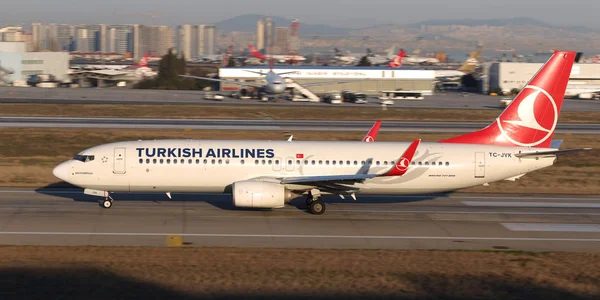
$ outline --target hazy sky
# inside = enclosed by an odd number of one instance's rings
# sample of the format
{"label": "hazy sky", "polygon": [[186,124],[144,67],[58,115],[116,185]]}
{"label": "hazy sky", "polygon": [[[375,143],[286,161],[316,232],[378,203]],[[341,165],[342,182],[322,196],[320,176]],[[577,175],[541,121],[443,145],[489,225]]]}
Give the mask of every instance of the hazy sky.
{"label": "hazy sky", "polygon": [[574,0],[568,1],[548,0],[415,0],[406,2],[402,0],[362,0],[340,1],[314,0],[216,0],[210,1],[190,0],[29,0],[27,1],[11,1],[0,10],[0,25],[17,24],[21,23],[28,24],[35,21],[61,23],[151,23],[151,17],[131,17],[122,14],[135,14],[162,13],[157,19],[157,24],[174,25],[186,23],[211,23],[220,21],[230,17],[248,13],[298,18],[303,22],[315,24],[325,24],[343,27],[360,27],[387,23],[404,24],[433,19],[449,18],[454,19],[475,18],[480,19],[519,17],[527,16],[555,25],[579,25],[600,29],[600,19],[598,15],[600,8],[600,0]]}

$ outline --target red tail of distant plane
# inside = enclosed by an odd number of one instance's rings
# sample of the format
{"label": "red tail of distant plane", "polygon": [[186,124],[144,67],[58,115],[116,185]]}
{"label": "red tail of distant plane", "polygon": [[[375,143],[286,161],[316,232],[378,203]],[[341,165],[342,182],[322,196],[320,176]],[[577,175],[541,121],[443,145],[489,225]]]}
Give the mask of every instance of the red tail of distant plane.
{"label": "red tail of distant plane", "polygon": [[257,50],[251,45],[250,44],[249,48],[251,55],[254,57],[264,61],[267,59],[266,56],[261,53]]}
{"label": "red tail of distant plane", "polygon": [[448,143],[485,144],[504,146],[538,147],[549,148],[550,146],[562,105],[571,70],[575,60],[576,52],[555,51],[553,56],[547,62],[529,82],[497,119],[494,123],[481,130],[442,141]]}
{"label": "red tail of distant plane", "polygon": [[147,54],[145,54],[135,66],[142,67],[147,67],[148,65],[148,61],[149,55]]}
{"label": "red tail of distant plane", "polygon": [[389,67],[394,68],[400,68],[402,65],[402,61],[405,56],[406,56],[406,53],[402,48],[388,65]]}
{"label": "red tail of distant plane", "polygon": [[382,121],[377,121],[370,130],[367,134],[363,139],[362,141],[365,142],[374,142],[378,134]]}

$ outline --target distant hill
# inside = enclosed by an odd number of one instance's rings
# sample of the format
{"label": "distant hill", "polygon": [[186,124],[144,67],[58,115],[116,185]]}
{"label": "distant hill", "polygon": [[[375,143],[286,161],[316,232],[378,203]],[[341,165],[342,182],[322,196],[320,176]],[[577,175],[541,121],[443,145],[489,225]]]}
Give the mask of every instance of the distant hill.
{"label": "distant hill", "polygon": [[[267,16],[254,14],[248,14],[234,17],[217,23],[215,24],[218,30],[222,30],[228,32],[236,31],[243,32],[256,32],[256,24],[258,20],[267,17]],[[333,27],[328,25],[316,24],[306,24],[301,21],[300,32],[300,36],[315,35],[341,35],[346,34],[350,31],[349,29]],[[273,16],[269,16],[277,27],[289,27],[293,20],[291,19]]]}
{"label": "distant hill", "polygon": [[516,18],[494,19],[442,19],[430,20],[413,24],[413,26],[419,26],[423,25],[432,26],[450,26],[454,25],[463,26],[523,26],[529,25],[533,26],[550,27],[549,25],[543,22],[536,20],[532,18],[522,17],[514,17]]}

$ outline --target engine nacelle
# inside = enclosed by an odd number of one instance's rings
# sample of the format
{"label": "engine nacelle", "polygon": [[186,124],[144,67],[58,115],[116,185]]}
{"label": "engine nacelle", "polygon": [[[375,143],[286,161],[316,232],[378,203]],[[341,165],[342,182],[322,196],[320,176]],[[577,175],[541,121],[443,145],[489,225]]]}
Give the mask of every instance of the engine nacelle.
{"label": "engine nacelle", "polygon": [[293,198],[293,195],[290,191],[286,190],[284,186],[276,183],[256,181],[239,181],[233,183],[232,188],[233,203],[236,207],[259,208],[282,208],[286,202]]}
{"label": "engine nacelle", "polygon": [[578,96],[579,99],[592,99],[594,97],[593,93],[580,93]]}

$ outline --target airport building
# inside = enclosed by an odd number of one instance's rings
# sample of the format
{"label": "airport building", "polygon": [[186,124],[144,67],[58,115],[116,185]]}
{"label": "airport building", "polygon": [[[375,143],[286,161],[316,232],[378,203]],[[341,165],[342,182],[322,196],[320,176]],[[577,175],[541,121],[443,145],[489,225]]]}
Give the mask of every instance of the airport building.
{"label": "airport building", "polygon": [[[351,82],[330,84],[308,87],[314,93],[323,93],[346,90],[373,95],[378,95],[382,91],[402,90],[407,91],[416,91],[425,95],[432,95],[434,86],[435,74],[434,70],[399,70],[386,67],[349,67],[277,66],[273,69],[276,73],[295,72],[284,76],[292,79],[299,84],[304,84],[314,82],[339,81],[347,80]],[[219,73],[220,79],[225,79],[249,82],[262,82],[264,76],[244,70],[250,70],[256,72],[266,72],[270,70],[264,66],[251,66],[249,67],[242,67],[220,68]],[[237,91],[244,85],[221,83],[221,91]]]}
{"label": "airport building", "polygon": [[[488,78],[488,86],[490,90],[497,88],[501,88],[505,92],[509,92],[515,88],[520,90],[535,74],[542,67],[543,63],[529,63],[507,62],[494,62],[489,65],[489,69],[486,67]],[[575,64],[572,69],[570,79],[570,83],[590,84],[600,84],[600,64],[595,64],[587,63],[585,64]]]}
{"label": "airport building", "polygon": [[8,85],[15,81],[26,80],[29,75],[50,74],[54,75],[57,80],[66,80],[69,78],[67,74],[69,67],[69,53],[65,52],[26,52],[26,46],[24,42],[0,42],[0,85]]}

